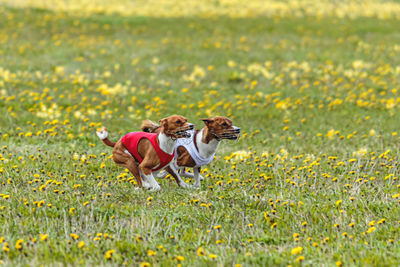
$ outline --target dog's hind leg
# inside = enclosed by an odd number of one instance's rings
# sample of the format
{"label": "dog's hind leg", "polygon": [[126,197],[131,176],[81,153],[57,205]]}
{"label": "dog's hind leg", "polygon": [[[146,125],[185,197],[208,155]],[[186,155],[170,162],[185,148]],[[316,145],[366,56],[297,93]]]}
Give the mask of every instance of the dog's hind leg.
{"label": "dog's hind leg", "polygon": [[136,161],[132,158],[126,162],[126,168],[135,176],[137,183],[140,189],[142,187],[144,183],[143,183],[141,174],[140,173],[138,166],[136,162]]}
{"label": "dog's hind leg", "polygon": [[142,186],[142,181],[137,162],[135,160],[129,153],[126,153],[126,148],[122,145],[121,141],[119,141],[115,144],[113,152],[113,159],[116,164],[122,167],[124,167],[128,169],[133,175],[136,179],[138,187],[141,188]]}

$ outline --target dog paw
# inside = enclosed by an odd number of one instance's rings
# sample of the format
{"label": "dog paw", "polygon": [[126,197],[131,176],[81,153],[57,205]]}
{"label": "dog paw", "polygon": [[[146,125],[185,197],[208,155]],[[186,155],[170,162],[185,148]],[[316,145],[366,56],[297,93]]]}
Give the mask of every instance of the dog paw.
{"label": "dog paw", "polygon": [[200,183],[199,185],[194,184],[190,187],[193,189],[200,189],[201,185],[200,187]]}
{"label": "dog paw", "polygon": [[158,185],[152,187],[148,190],[151,191],[152,191],[152,192],[161,190],[161,187]]}
{"label": "dog paw", "polygon": [[147,190],[151,188],[150,184],[143,182],[142,183],[142,187]]}
{"label": "dog paw", "polygon": [[181,182],[179,185],[180,187],[185,188],[191,188],[191,186],[184,182]]}

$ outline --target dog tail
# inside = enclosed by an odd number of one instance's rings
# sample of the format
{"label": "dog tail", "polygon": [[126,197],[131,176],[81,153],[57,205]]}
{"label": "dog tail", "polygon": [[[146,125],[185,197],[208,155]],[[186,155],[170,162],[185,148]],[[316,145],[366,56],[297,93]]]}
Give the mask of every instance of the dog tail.
{"label": "dog tail", "polygon": [[142,123],[141,127],[142,131],[147,132],[152,132],[161,126],[156,123],[150,120],[143,120]]}
{"label": "dog tail", "polygon": [[99,130],[101,131],[96,131],[97,136],[101,139],[104,144],[111,147],[114,147],[116,143],[109,140],[108,137],[108,133],[105,127],[104,127]]}

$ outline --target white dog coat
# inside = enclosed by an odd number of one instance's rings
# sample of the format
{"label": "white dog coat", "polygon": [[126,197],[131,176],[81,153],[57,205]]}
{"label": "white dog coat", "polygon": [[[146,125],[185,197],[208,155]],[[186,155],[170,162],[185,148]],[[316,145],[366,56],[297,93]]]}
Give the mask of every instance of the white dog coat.
{"label": "white dog coat", "polygon": [[[215,153],[210,156],[209,158],[205,158],[200,155],[199,152],[196,147],[194,142],[195,134],[195,130],[191,131],[190,130],[191,136],[190,138],[181,138],[177,139],[175,147],[176,150],[179,146],[182,146],[187,150],[198,167],[206,165],[212,161],[214,157]],[[177,153],[175,153],[175,160],[177,157]]]}

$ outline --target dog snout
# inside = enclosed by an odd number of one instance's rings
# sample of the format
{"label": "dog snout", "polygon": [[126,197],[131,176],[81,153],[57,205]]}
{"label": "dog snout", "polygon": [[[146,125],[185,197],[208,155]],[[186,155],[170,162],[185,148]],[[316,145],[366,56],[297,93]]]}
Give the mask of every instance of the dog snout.
{"label": "dog snout", "polygon": [[240,134],[241,133],[241,129],[239,127],[233,126],[234,132],[236,134]]}
{"label": "dog snout", "polygon": [[188,123],[188,130],[193,130],[194,128],[194,124],[190,123]]}

